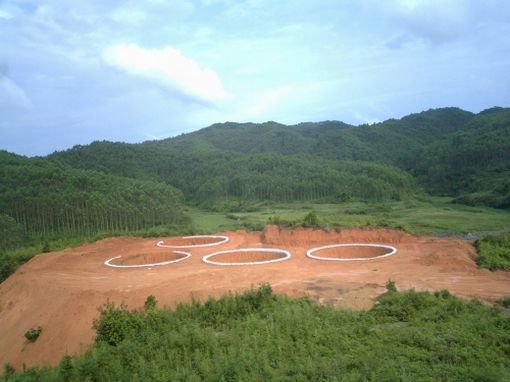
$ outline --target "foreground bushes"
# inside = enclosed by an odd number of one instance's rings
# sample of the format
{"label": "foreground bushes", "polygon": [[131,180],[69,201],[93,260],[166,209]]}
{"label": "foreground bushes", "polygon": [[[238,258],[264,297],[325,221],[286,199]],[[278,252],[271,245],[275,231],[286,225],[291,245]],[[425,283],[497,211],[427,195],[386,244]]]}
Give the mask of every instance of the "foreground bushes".
{"label": "foreground bushes", "polygon": [[331,307],[317,306],[306,298],[292,299],[273,295],[269,285],[237,296],[228,295],[216,300],[179,306],[174,310],[150,309],[131,312],[110,304],[103,307],[100,320],[96,323],[97,337],[94,347],[80,358],[64,357],[58,367],[50,369],[32,369],[16,375],[8,373],[4,380],[13,381],[247,381],[255,380],[302,381],[309,380],[370,381],[497,381],[510,380],[510,319],[500,310],[485,306],[476,301],[464,302],[445,291],[434,294],[390,291],[368,312],[341,311]]}
{"label": "foreground bushes", "polygon": [[506,235],[492,236],[477,240],[475,244],[479,253],[477,260],[479,266],[493,270],[510,270],[510,234],[504,234]]}

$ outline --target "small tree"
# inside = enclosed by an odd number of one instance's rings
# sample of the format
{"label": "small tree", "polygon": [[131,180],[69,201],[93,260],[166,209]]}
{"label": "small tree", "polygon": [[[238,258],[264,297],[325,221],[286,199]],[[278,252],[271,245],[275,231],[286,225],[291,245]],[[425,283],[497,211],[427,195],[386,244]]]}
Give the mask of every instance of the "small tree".
{"label": "small tree", "polygon": [[113,303],[108,302],[99,309],[100,313],[100,318],[95,320],[93,323],[93,327],[96,331],[96,343],[104,342],[112,346],[116,346],[126,338],[132,328],[129,321],[130,319],[126,306],[122,304],[117,308]]}
{"label": "small tree", "polygon": [[73,365],[71,356],[67,355],[65,355],[61,360],[59,366],[59,373],[62,380],[67,382],[71,380],[73,375]]}
{"label": "small tree", "polygon": [[397,292],[397,288],[395,282],[392,280],[388,280],[388,283],[387,281],[386,286],[388,293],[392,293]]}
{"label": "small tree", "polygon": [[149,295],[146,299],[144,306],[145,306],[145,310],[152,310],[156,307],[157,303],[155,296],[151,295]]}

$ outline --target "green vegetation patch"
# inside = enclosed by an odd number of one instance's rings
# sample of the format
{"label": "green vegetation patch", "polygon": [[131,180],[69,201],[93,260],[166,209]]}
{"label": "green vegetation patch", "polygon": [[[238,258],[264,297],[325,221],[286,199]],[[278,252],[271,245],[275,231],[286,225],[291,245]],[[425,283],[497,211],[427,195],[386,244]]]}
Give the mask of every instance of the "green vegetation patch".
{"label": "green vegetation patch", "polygon": [[35,342],[38,338],[40,335],[42,331],[42,327],[40,326],[37,327],[29,329],[24,335],[27,340],[31,342]]}
{"label": "green vegetation patch", "polygon": [[108,304],[102,308],[100,318],[95,325],[97,333],[95,346],[81,357],[64,357],[58,367],[26,370],[23,374],[8,373],[2,380],[15,381],[265,381],[312,381],[325,380],[348,381],[497,381],[510,380],[510,319],[502,310],[485,306],[476,301],[465,302],[444,291],[433,294],[413,291],[402,293],[390,291],[368,312],[344,311],[325,306],[318,306],[305,298],[293,299],[273,294],[268,285],[236,296],[228,295],[216,300],[177,306],[175,310],[155,309],[128,311],[125,307]]}
{"label": "green vegetation patch", "polygon": [[486,237],[482,239],[477,240],[475,244],[479,253],[477,260],[479,266],[493,270],[510,270],[510,234],[503,235]]}
{"label": "green vegetation patch", "polygon": [[[441,197],[429,197],[412,200],[379,202],[375,203],[353,202],[335,203],[258,203],[254,211],[230,212],[213,212],[191,207],[187,208],[186,213],[191,216],[194,225],[198,230],[205,233],[239,229],[260,230],[267,224],[275,224],[288,227],[302,227],[310,223],[314,223],[308,226],[320,227],[327,229],[333,227],[387,227],[401,229],[414,234],[462,234],[482,232],[499,232],[507,230],[510,225],[510,215],[507,211],[484,207],[473,207],[451,203],[451,198]],[[313,211],[313,221],[304,218]]]}

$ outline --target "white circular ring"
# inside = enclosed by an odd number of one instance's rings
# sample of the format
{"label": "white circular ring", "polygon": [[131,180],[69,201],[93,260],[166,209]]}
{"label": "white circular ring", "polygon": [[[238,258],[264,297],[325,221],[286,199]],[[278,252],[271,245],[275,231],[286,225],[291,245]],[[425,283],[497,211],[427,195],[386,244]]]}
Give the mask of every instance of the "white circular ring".
{"label": "white circular ring", "polygon": [[[239,249],[227,250],[215,252],[205,256],[202,258],[203,262],[214,265],[225,266],[252,265],[256,265],[273,263],[289,259],[291,256],[290,252],[285,250],[269,248],[243,248]],[[267,252],[280,253],[286,256],[279,258],[271,260],[258,261],[252,262],[218,262],[210,260],[209,259],[215,256],[223,254],[231,253],[235,253],[238,252]]]}
{"label": "white circular ring", "polygon": [[194,236],[186,236],[182,237],[182,239],[189,240],[189,239],[200,238],[206,238],[221,239],[220,241],[211,243],[204,244],[188,245],[165,245],[163,241],[159,241],[156,245],[159,247],[164,248],[190,248],[209,247],[218,245],[223,244],[229,241],[229,237],[225,236],[213,235],[196,235]]}
{"label": "white circular ring", "polygon": [[116,265],[111,263],[111,261],[122,257],[123,256],[117,256],[109,259],[104,262],[105,265],[110,267],[117,268],[142,268],[149,267],[166,265],[179,262],[191,257],[191,253],[182,251],[173,251],[173,253],[181,254],[185,255],[184,257],[174,260],[156,263],[149,264],[131,265]]}
{"label": "white circular ring", "polygon": [[[347,244],[336,244],[313,248],[307,251],[306,256],[313,259],[327,261],[367,261],[387,257],[394,255],[398,251],[395,247],[387,245],[381,244],[352,243]],[[332,248],[336,248],[338,247],[375,247],[389,249],[390,252],[380,255],[372,257],[364,258],[338,258],[324,257],[313,255],[314,252],[326,249]]]}

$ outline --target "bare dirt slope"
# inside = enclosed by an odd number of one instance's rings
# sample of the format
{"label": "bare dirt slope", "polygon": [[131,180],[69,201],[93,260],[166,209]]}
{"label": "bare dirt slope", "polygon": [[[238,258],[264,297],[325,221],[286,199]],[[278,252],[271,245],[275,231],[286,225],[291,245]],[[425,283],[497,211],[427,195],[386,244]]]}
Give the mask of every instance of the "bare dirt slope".
{"label": "bare dirt slope", "polygon": [[[477,269],[475,262],[475,250],[468,242],[452,238],[418,237],[394,230],[367,230],[357,229],[327,232],[320,230],[282,230],[270,225],[264,232],[226,232],[229,242],[216,247],[189,249],[193,257],[177,263],[153,268],[118,269],[106,267],[104,261],[115,256],[135,256],[141,254],[154,258],[172,250],[155,246],[158,239],[110,238],[76,248],[36,256],[0,285],[0,365],[10,361],[15,367],[56,364],[64,354],[75,354],[85,351],[95,338],[91,323],[98,315],[98,308],[108,300],[118,303],[123,302],[132,308],[141,307],[149,294],[155,295],[160,305],[171,306],[194,298],[203,299],[269,282],[276,292],[296,296],[306,294],[321,303],[356,309],[367,309],[372,305],[376,297],[385,291],[385,284],[389,279],[394,280],[399,289],[436,290],[447,289],[462,297],[476,297],[490,302],[510,292],[510,273]],[[393,245],[399,250],[393,257],[364,262],[330,262],[314,260],[304,257],[308,248],[336,243],[377,243]],[[215,251],[244,247],[270,247],[288,250],[293,254],[291,259],[272,264],[252,266],[216,266],[205,264],[201,261],[202,256]],[[38,325],[43,326],[43,331],[36,343],[27,343],[24,337],[25,330]]]}

